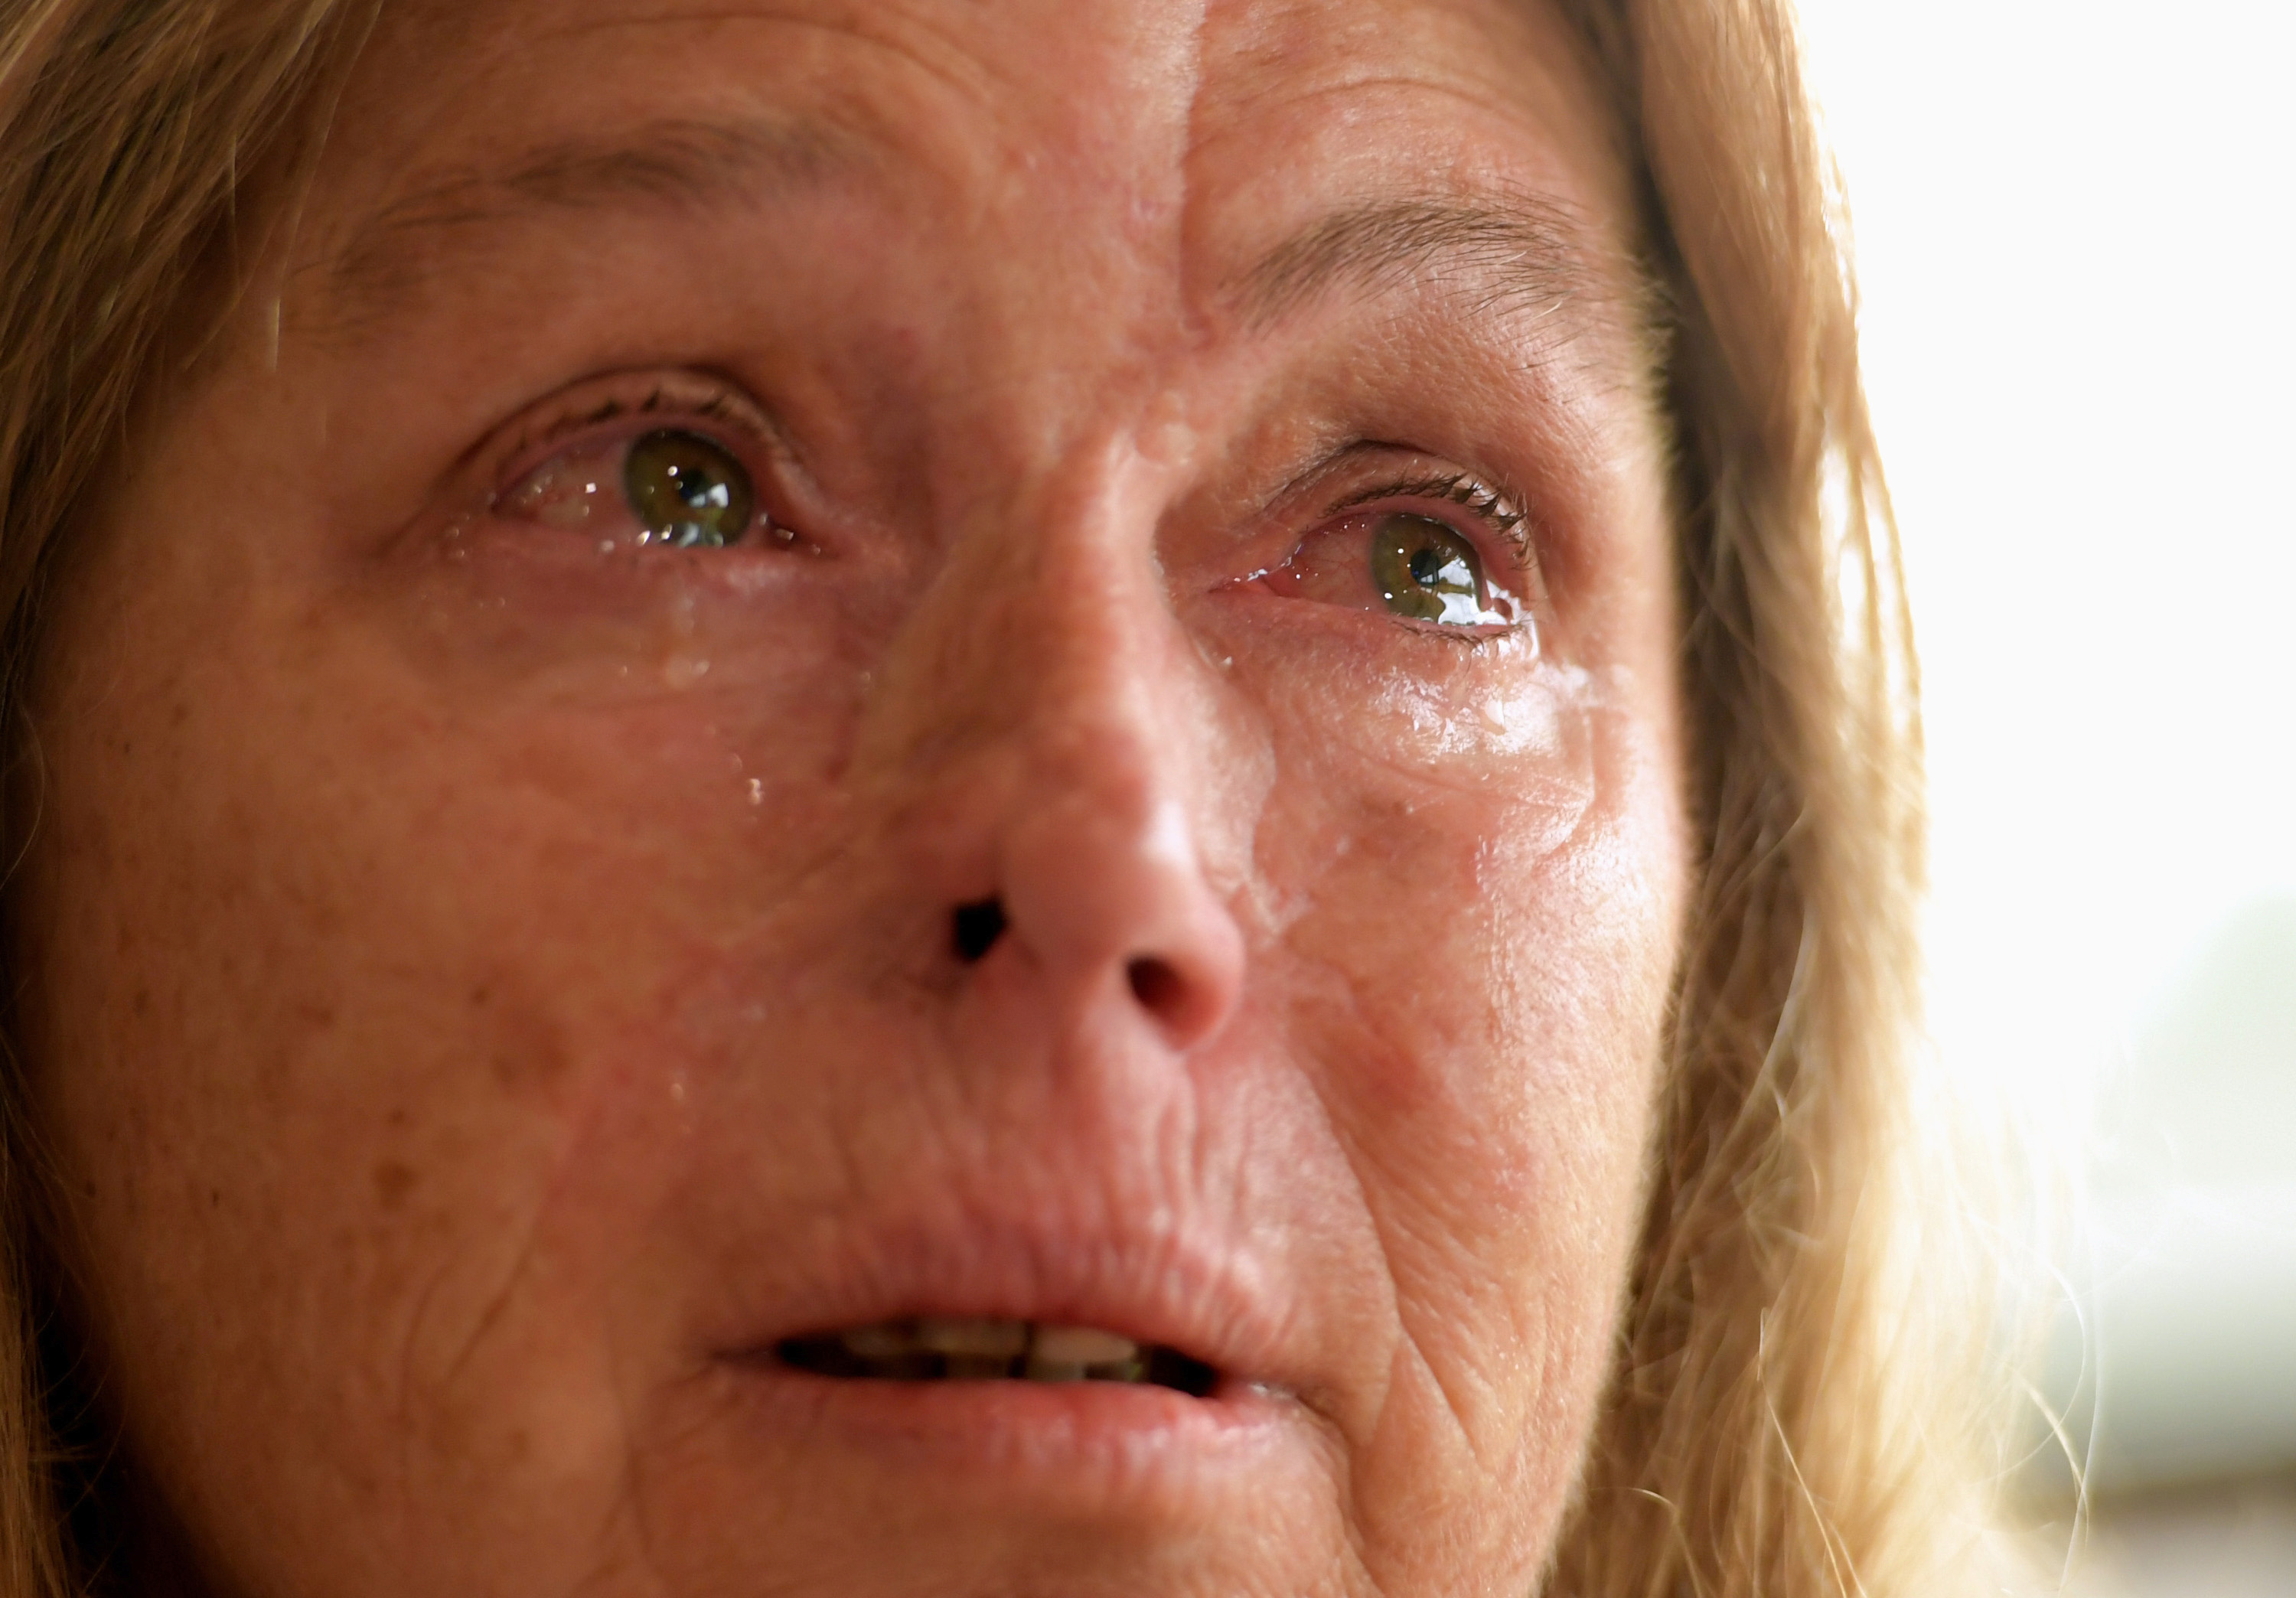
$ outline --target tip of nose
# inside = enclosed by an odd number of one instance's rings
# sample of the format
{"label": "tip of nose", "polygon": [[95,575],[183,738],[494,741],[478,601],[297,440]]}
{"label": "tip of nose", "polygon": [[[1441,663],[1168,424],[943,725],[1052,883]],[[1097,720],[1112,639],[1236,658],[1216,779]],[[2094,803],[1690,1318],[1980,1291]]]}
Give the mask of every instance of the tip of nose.
{"label": "tip of nose", "polygon": [[[1185,1049],[1219,1028],[1234,1001],[1239,974],[1226,969],[1235,962],[1218,957],[1226,949],[1206,949],[1204,961],[1177,961],[1155,955],[1138,955],[1122,962],[1123,982],[1132,999],[1170,1043]],[[1012,925],[1001,899],[990,898],[957,905],[951,914],[951,950],[964,965],[978,964],[1005,938]]]}
{"label": "tip of nose", "polygon": [[1172,1046],[1186,1050],[1219,1031],[1238,1000],[1242,976],[1237,938],[1226,927],[1200,936],[1180,959],[1149,954],[1136,955],[1124,963],[1124,980],[1133,1000]]}
{"label": "tip of nose", "polygon": [[1061,1014],[1111,1004],[1154,1030],[1166,1048],[1188,1052],[1221,1030],[1243,986],[1244,949],[1241,929],[1209,878],[1176,806],[1126,802],[1086,806],[1071,795],[1027,808],[1008,828],[994,868],[996,894],[951,906],[948,936],[959,962],[996,975],[996,987],[1035,986]]}

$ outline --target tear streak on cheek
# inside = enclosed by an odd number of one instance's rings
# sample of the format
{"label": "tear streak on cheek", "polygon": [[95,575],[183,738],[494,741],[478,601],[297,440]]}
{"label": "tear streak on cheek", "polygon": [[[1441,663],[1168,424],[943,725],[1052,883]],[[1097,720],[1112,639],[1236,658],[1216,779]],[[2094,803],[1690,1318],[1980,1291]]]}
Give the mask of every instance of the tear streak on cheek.
{"label": "tear streak on cheek", "polygon": [[567,546],[537,545],[530,549],[485,547],[465,561],[433,556],[379,589],[375,613],[423,671],[452,687],[537,702],[633,703],[747,695],[801,686],[806,699],[850,697],[869,659],[881,650],[895,599],[882,572],[832,570],[808,554],[625,550],[606,555]]}
{"label": "tear streak on cheek", "polygon": [[1495,682],[1436,684],[1397,675],[1366,698],[1361,728],[1368,740],[1384,740],[1390,764],[1422,766],[1429,781],[1479,786],[1496,775],[1522,774],[1532,762],[1553,774],[1586,766],[1589,750],[1588,723],[1596,714],[1616,704],[1620,697],[1604,674],[1544,660],[1528,673],[1509,672]]}
{"label": "tear streak on cheek", "polygon": [[1278,715],[1278,797],[1266,809],[1257,852],[1270,890],[1276,930],[1309,910],[1331,873],[1367,849],[1418,881],[1430,870],[1471,882],[1472,862],[1497,847],[1518,873],[1562,848],[1588,824],[1608,766],[1605,747],[1620,735],[1615,691],[1595,672],[1543,663],[1535,670],[1472,694],[1397,676],[1370,688],[1348,715],[1332,716],[1328,702]]}

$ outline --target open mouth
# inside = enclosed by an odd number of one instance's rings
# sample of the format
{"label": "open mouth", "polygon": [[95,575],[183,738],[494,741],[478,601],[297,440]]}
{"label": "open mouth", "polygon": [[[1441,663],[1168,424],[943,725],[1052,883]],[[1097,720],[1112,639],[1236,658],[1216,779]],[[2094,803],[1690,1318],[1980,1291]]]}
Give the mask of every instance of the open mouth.
{"label": "open mouth", "polygon": [[784,1340],[775,1349],[781,1362],[791,1367],[826,1377],[898,1381],[1097,1381],[1159,1386],[1200,1398],[1211,1393],[1218,1378],[1211,1366],[1174,1349],[1140,1343],[1102,1329],[1008,1319],[920,1316]]}

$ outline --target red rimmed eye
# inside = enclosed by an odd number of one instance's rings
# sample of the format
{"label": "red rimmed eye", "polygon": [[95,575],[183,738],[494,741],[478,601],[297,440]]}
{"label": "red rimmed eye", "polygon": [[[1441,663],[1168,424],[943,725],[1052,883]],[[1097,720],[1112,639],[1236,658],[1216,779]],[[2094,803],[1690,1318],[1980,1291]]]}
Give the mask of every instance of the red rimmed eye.
{"label": "red rimmed eye", "polygon": [[1365,610],[1381,610],[1406,619],[1444,627],[1487,628],[1514,626],[1523,611],[1517,598],[1490,579],[1482,553],[1472,540],[1436,518],[1402,510],[1358,515],[1308,538],[1284,565],[1266,576],[1270,586],[1283,594]]}
{"label": "red rimmed eye", "polygon": [[496,501],[497,509],[511,516],[567,530],[594,532],[605,540],[679,548],[723,548],[743,543],[763,524],[756,486],[747,468],[731,451],[701,432],[661,427],[633,438],[570,450],[532,471]]}

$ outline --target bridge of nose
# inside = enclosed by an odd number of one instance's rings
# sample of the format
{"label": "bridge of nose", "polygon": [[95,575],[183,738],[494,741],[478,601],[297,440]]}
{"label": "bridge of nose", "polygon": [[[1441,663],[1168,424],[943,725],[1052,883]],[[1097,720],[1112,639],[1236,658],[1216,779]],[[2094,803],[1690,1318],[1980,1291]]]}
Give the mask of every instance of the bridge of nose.
{"label": "bridge of nose", "polygon": [[948,538],[939,564],[896,638],[868,711],[855,773],[890,801],[903,854],[920,863],[916,885],[979,929],[992,900],[1013,954],[1070,1003],[1131,996],[1171,1041],[1185,1043],[1216,1029],[1241,983],[1242,939],[1225,903],[1234,872],[1219,869],[1235,830],[1217,771],[1231,733],[1218,683],[1157,559],[1156,537],[1185,471],[1137,448],[1130,428],[1110,428],[975,499]]}

